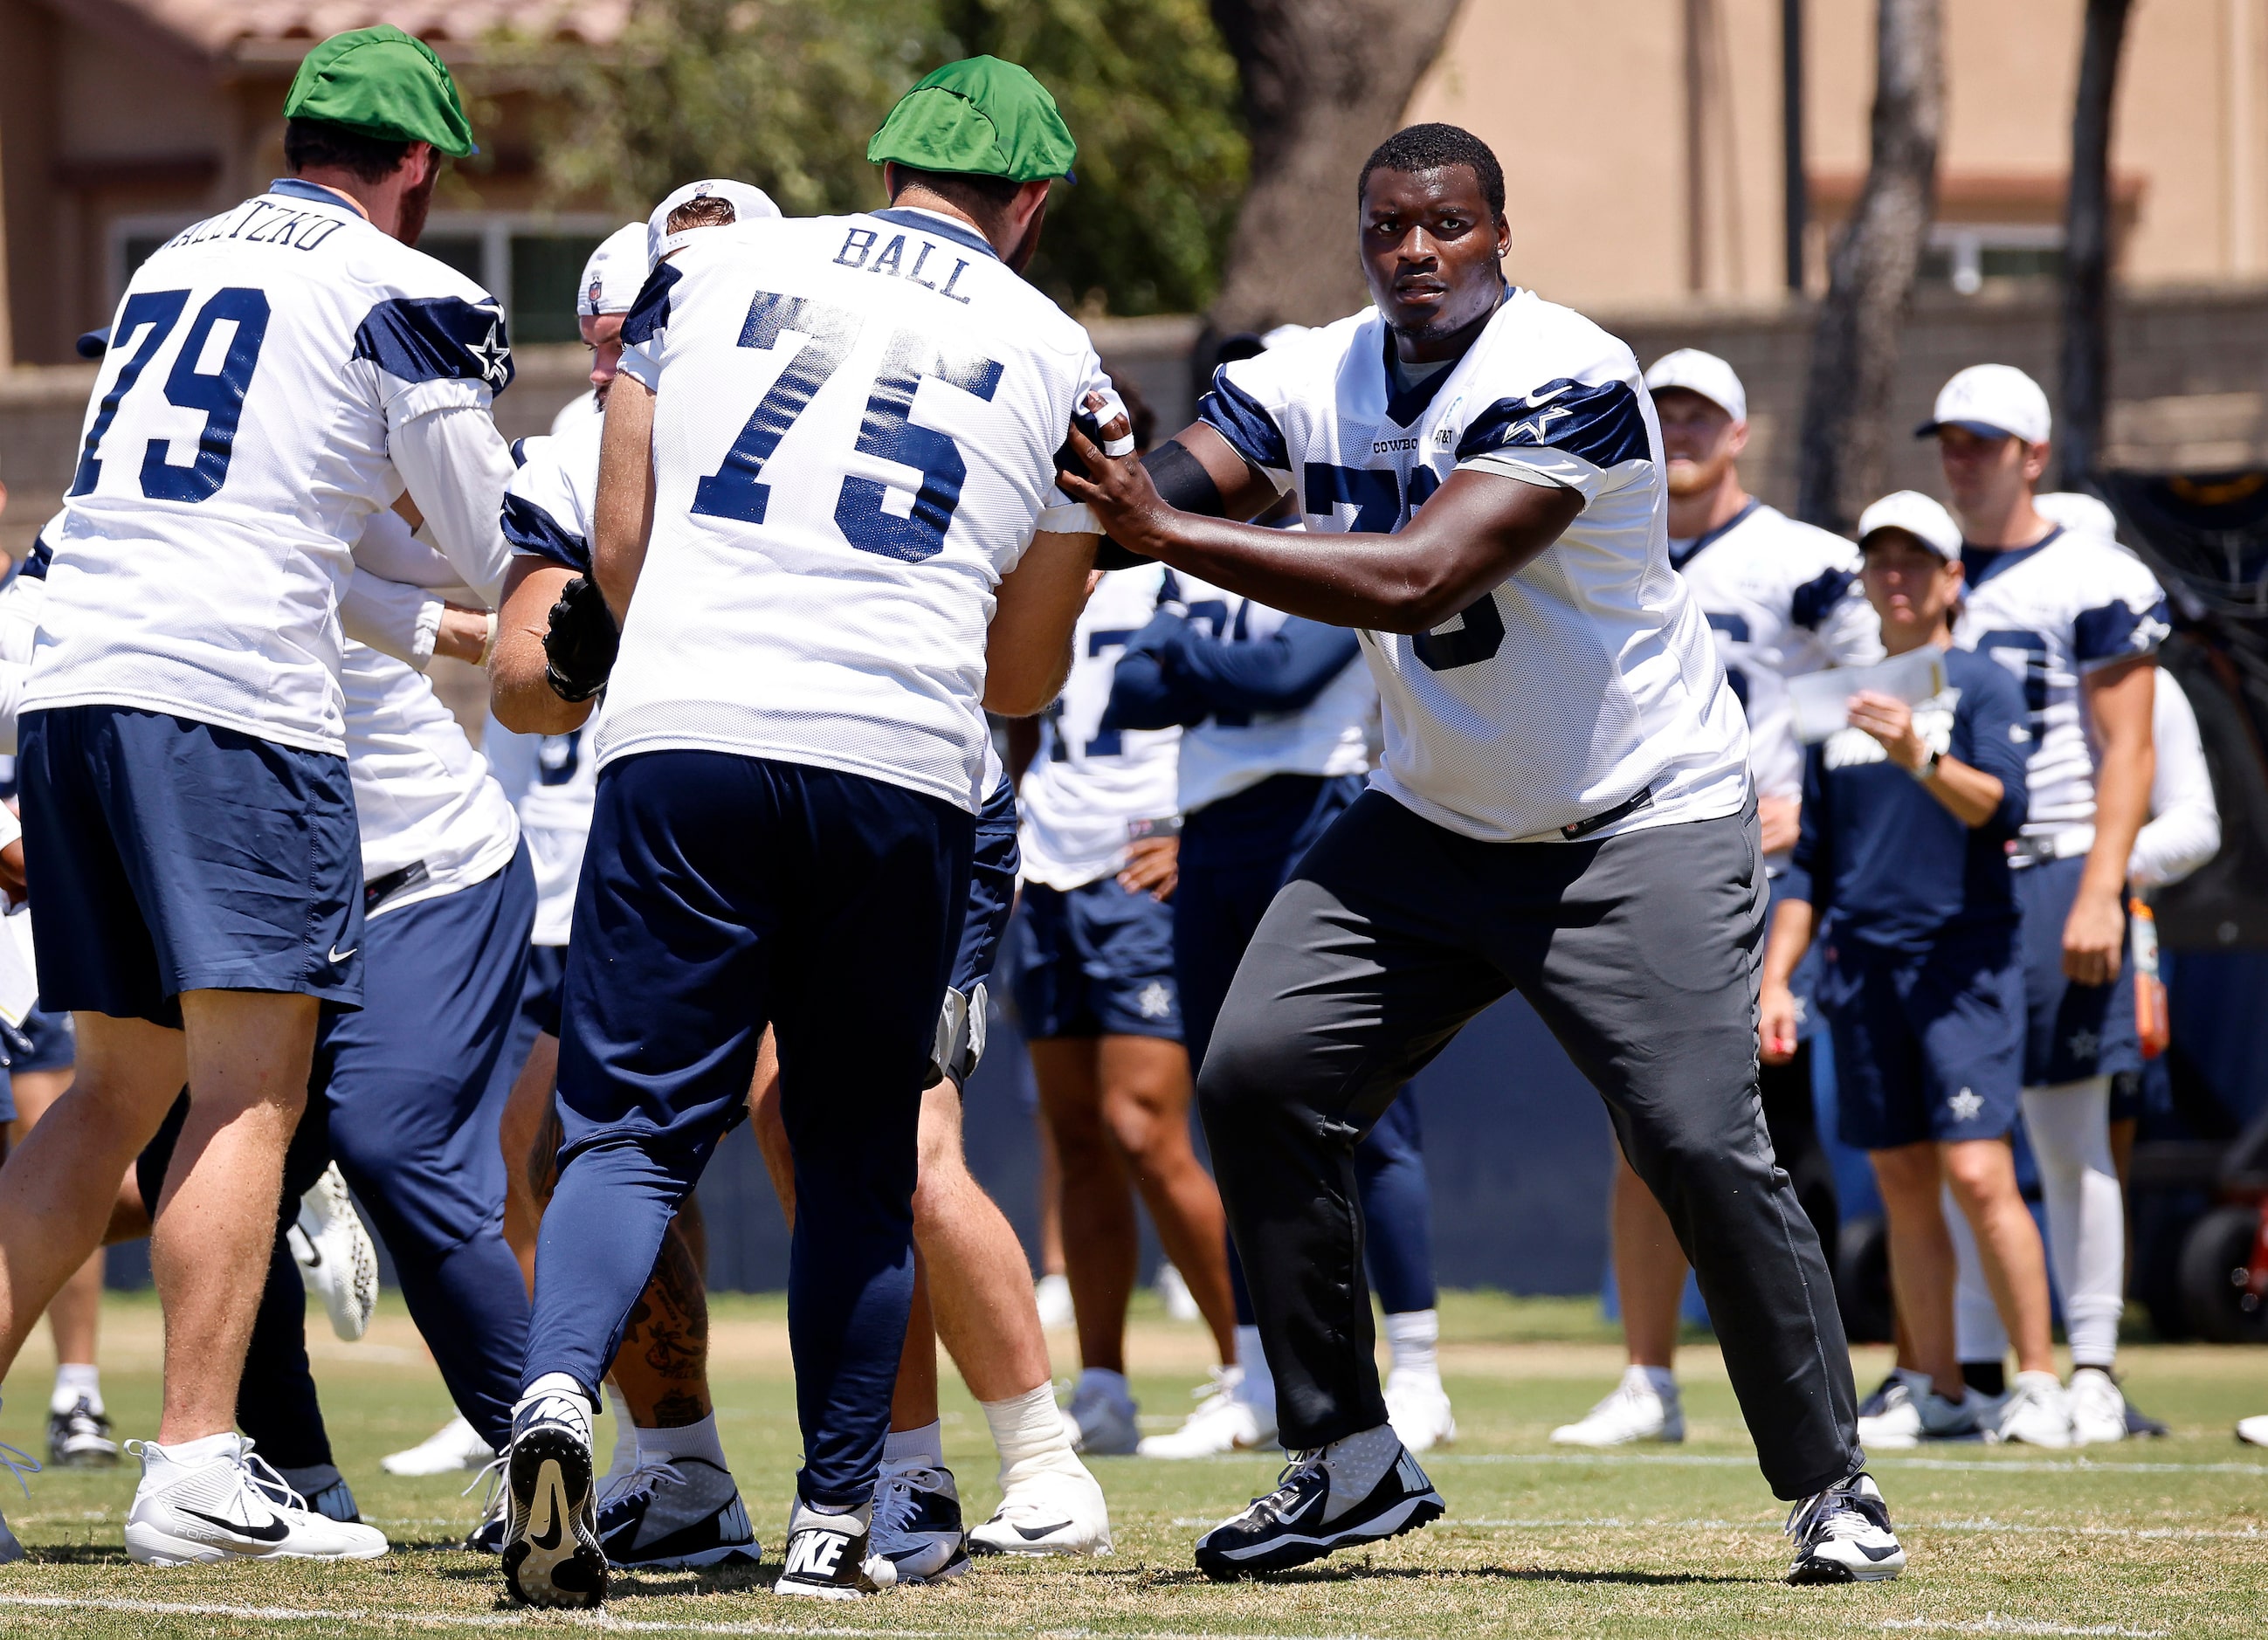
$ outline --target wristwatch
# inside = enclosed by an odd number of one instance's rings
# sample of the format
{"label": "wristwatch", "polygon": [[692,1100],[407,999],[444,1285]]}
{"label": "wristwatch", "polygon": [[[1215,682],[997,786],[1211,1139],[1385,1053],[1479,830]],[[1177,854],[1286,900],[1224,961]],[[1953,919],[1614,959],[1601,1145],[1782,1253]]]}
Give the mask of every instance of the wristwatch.
{"label": "wristwatch", "polygon": [[1936,776],[1941,758],[1941,753],[1933,746],[1926,748],[1926,756],[1922,763],[1911,771],[1912,776],[1918,781],[1926,783]]}

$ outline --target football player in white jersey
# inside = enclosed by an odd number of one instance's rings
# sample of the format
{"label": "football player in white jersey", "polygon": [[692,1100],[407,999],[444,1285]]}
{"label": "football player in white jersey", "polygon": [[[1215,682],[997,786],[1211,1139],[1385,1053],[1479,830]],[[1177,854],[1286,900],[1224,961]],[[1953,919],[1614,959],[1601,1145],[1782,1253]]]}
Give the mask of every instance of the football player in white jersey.
{"label": "football player in white jersey", "polygon": [[[1726,360],[1688,348],[1666,355],[1646,371],[1668,459],[1669,551],[1714,634],[1729,682],[1745,710],[1766,869],[1777,897],[1799,822],[1803,758],[1791,731],[1786,679],[1831,666],[1868,664],[1881,658],[1877,621],[1856,585],[1860,556],[1848,541],[1785,516],[1745,491],[1736,464],[1749,438],[1745,387]],[[1630,1358],[1622,1383],[1581,1420],[1552,1432],[1559,1444],[1606,1446],[1637,1440],[1682,1441],[1684,1423],[1673,1365],[1688,1266],[1659,1203],[1624,1159],[1617,1166],[1612,1217],[1615,1270]],[[1831,1167],[1815,1128],[1808,1009],[1793,1056],[1761,1066],[1758,1086],[1774,1152],[1825,1247],[1833,1247],[1840,1226]],[[1798,972],[1797,994],[1808,1003],[1815,959]]]}
{"label": "football player in white jersey", "polygon": [[1111,416],[1101,433],[1131,445],[1083,330],[1017,276],[1035,248],[1048,189],[1074,151],[1051,98],[1020,68],[983,57],[945,66],[907,93],[868,148],[895,203],[880,214],[730,226],[694,236],[656,269],[624,329],[623,374],[609,393],[593,552],[595,579],[623,624],[598,731],[600,780],[570,951],[561,1055],[559,1187],[541,1226],[526,1386],[509,1457],[508,1585],[522,1600],[587,1607],[604,1597],[589,1445],[590,1410],[627,1314],[650,1275],[670,1215],[745,1102],[762,1031],[775,1026],[798,1201],[789,1303],[805,1445],[779,1592],[844,1600],[895,1580],[895,1564],[872,1552],[868,1527],[911,1296],[919,1091],[959,942],[985,761],[984,709],[1028,716],[1054,696],[1093,559],[1092,518],[1057,489],[1054,457],[1075,414]]}
{"label": "football player in white jersey", "polygon": [[[1269,909],[1233,984],[1198,1083],[1201,1109],[1276,1380],[1281,1435],[1298,1455],[1275,1491],[1199,1541],[1198,1566],[1221,1578],[1278,1569],[1425,1525],[1444,1505],[1388,1426],[1373,1362],[1351,1155],[1353,1141],[1467,1020],[1516,986],[1605,1095],[1619,1138],[1694,1257],[1768,1481],[1792,1501],[1796,1582],[1895,1577],[1904,1559],[1855,1438],[1855,1394],[1825,1257],[1764,1134],[1753,1040],[1765,894],[1742,719],[1698,607],[1668,563],[1660,432],[1630,350],[1587,320],[1502,282],[1510,242],[1502,171],[1484,143],[1453,126],[1402,130],[1373,154],[1358,184],[1358,243],[1376,307],[1218,372],[1198,423],[1143,464],[1101,459],[1080,434],[1071,444],[1097,476],[1064,478],[1120,544],[1298,615],[1359,629],[1385,711],[1385,760],[1368,790],[1314,847]],[[1286,491],[1300,497],[1308,534],[1241,526]]]}
{"label": "football player in white jersey", "polygon": [[1074,629],[1071,672],[1019,787],[1023,884],[1007,974],[1061,1170],[1064,1250],[1078,1326],[1081,1371],[1067,1409],[1084,1453],[1132,1453],[1141,1438],[1125,1374],[1125,1318],[1137,1273],[1136,1191],[1211,1331],[1225,1372],[1234,1364],[1234,1324],[1226,1266],[1226,1232],[1217,1188],[1196,1157],[1188,1122],[1192,1087],[1174,962],[1173,886],[1179,726],[1126,731],[1102,727],[1115,665],[1130,638],[1168,601],[1186,602],[1218,629],[1226,609],[1209,588],[1185,586],[1161,565],[1148,563],[1101,575]]}
{"label": "football player in white jersey", "polygon": [[[2069,1397],[2075,1440],[2092,1443],[2124,1438],[2127,1409],[2112,1373],[2124,1304],[2124,1216],[2109,1139],[2109,1088],[2115,1075],[2141,1068],[2126,940],[2125,880],[2135,840],[2146,819],[2155,762],[2152,726],[2156,647],[2171,629],[2164,595],[2146,567],[2107,539],[2064,530],[2036,510],[2033,492],[2050,460],[2051,416],[2045,393],[2010,365],[1978,364],[1951,378],[1918,435],[1937,439],[1954,514],[1962,526],[1968,590],[1955,640],[2008,666],[2023,685],[2032,719],[2029,817],[2011,860],[2022,915],[2028,1016],[2022,1107],[2047,1204],[2050,1248],[2073,1363]],[[1999,1360],[1963,1364],[1975,1386],[1998,1393]]]}
{"label": "football player in white jersey", "polygon": [[607,392],[616,372],[622,351],[621,331],[629,306],[648,270],[647,224],[632,222],[616,230],[600,244],[587,261],[578,288],[577,307],[578,335],[592,356],[589,377],[592,391],[571,398],[555,416],[549,431],[558,437],[585,421],[596,422],[602,413]]}
{"label": "football player in white jersey", "polygon": [[338,601],[364,520],[408,487],[463,580],[494,592],[504,562],[493,508],[511,464],[487,408],[512,375],[501,310],[479,287],[415,250],[441,156],[470,152],[469,129],[446,70],[430,50],[393,28],[334,36],[308,55],[284,103],[287,176],[261,195],[176,234],[136,272],[118,312],[61,529],[25,701],[21,760],[42,932],[41,992],[78,1016],[77,1079],[0,1181],[0,1364],[11,1360],[33,1318],[101,1233],[124,1162],[152,1134],[185,1081],[195,1089],[182,1144],[195,1163],[172,1182],[152,1259],[167,1313],[166,1406],[127,1529],[129,1555],[142,1560],[380,1554],[384,1538],[263,1497],[233,1428],[238,1375],[273,1235],[282,1156],[304,1101],[320,1004],[360,1001],[362,882],[342,725]]}

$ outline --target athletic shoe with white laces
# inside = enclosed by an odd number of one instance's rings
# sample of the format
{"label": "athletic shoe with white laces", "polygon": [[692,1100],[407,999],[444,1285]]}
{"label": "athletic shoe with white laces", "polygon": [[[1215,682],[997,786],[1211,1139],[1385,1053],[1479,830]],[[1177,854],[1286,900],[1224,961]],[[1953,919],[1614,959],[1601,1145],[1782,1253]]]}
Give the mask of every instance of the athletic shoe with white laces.
{"label": "athletic shoe with white laces", "polygon": [[1593,1407],[1581,1421],[1553,1430],[1550,1438],[1553,1443],[1589,1447],[1607,1447],[1642,1441],[1683,1442],[1685,1432],[1680,1398],[1674,1384],[1666,1395],[1657,1390],[1643,1367],[1629,1367],[1616,1389]]}
{"label": "athletic shoe with white laces", "polygon": [[1455,1439],[1457,1431],[1450,1401],[1437,1373],[1395,1369],[1390,1372],[1383,1391],[1390,1424],[1408,1451],[1420,1453]]}
{"label": "athletic shoe with white laces", "polygon": [[1069,1329],[1076,1326],[1075,1308],[1067,1277],[1060,1273],[1042,1276],[1035,1285],[1035,1304],[1042,1326],[1046,1330]]}
{"label": "athletic shoe with white laces", "polygon": [[1334,1497],[1332,1477],[1322,1449],[1300,1452],[1282,1471],[1276,1489],[1202,1537],[1194,1549],[1197,1566],[1210,1577],[1221,1581],[1290,1569],[1342,1549],[1381,1541],[1424,1526],[1444,1513],[1444,1503],[1411,1454],[1402,1452],[1366,1497],[1353,1501]]}
{"label": "athletic shoe with white laces", "polygon": [[183,1461],[174,1455],[184,1449],[130,1441],[125,1450],[141,1460],[144,1469],[126,1522],[123,1537],[129,1559],[137,1563],[166,1566],[247,1559],[371,1559],[386,1555],[388,1542],[381,1532],[357,1523],[335,1521],[313,1510],[253,1452],[252,1441],[232,1434],[216,1444],[215,1454],[200,1461]]}
{"label": "athletic shoe with white laces", "polygon": [[1887,1392],[1885,1411],[1857,1420],[1860,1445],[1881,1449],[1911,1448],[1923,1439],[1952,1439],[1979,1433],[1979,1416],[1984,1398],[1971,1392],[1956,1402],[1937,1394],[1927,1375],[1900,1372],[1900,1382]]}
{"label": "athletic shoe with white laces", "polygon": [[81,1394],[69,1410],[51,1410],[48,1423],[48,1446],[51,1463],[56,1467],[75,1468],[114,1467],[120,1462],[120,1447],[111,1437],[112,1424],[105,1415],[94,1409],[91,1398]]}
{"label": "athletic shoe with white laces", "polygon": [[354,1207],[343,1179],[334,1163],[303,1196],[300,1210],[287,1236],[306,1290],[323,1301],[336,1336],[351,1342],[364,1337],[373,1314],[378,1297],[378,1265],[375,1246]]}
{"label": "athletic shoe with white laces", "polygon": [[1075,1430],[1074,1450],[1085,1455],[1125,1455],[1136,1452],[1140,1444],[1137,1407],[1121,1374],[1091,1370],[1082,1372],[1065,1413]]}
{"label": "athletic shoe with white laces", "polygon": [[2051,1372],[2019,1372],[1989,1417],[1981,1420],[1988,1440],[2001,1443],[2020,1443],[2048,1448],[2066,1448],[2073,1443],[2069,1401],[2062,1385]]}
{"label": "athletic shoe with white laces", "polygon": [[484,1471],[498,1455],[460,1414],[418,1445],[382,1457],[380,1468],[391,1475],[408,1476],[425,1476],[460,1471]]}
{"label": "athletic shoe with white laces", "polygon": [[599,1541],[591,1439],[592,1403],[562,1373],[540,1379],[515,1408],[512,1444],[504,1461],[505,1489],[510,1501],[502,1563],[508,1589],[523,1604],[557,1607],[593,1607],[604,1601],[608,1577],[607,1556]]}
{"label": "athletic shoe with white laces", "polygon": [[969,1547],[954,1479],[948,1469],[924,1465],[893,1466],[886,1462],[878,1479],[870,1525],[871,1550],[895,1566],[898,1583],[909,1585],[940,1581],[959,1576],[970,1569]]}
{"label": "athletic shoe with white laces", "polygon": [[[17,1479],[27,1500],[29,1496],[26,1475],[40,1472],[41,1465],[27,1454],[4,1443],[0,1443],[0,1467],[7,1470]],[[7,1526],[4,1517],[0,1517],[0,1565],[26,1558],[26,1550]]]}
{"label": "athletic shoe with white laces", "polygon": [[2242,1418],[2235,1427],[2235,1437],[2240,1442],[2268,1448],[2268,1414]]}
{"label": "athletic shoe with white laces", "polygon": [[2123,1393],[2107,1369],[2083,1365],[2073,1370],[2068,1389],[2073,1442],[2083,1445],[2121,1441],[2127,1436],[2126,1408]]}
{"label": "athletic shoe with white laces", "polygon": [[1007,1482],[1002,1500],[991,1517],[968,1534],[971,1554],[1037,1557],[1064,1555],[1105,1556],[1114,1553],[1107,1501],[1094,1476],[1073,1458],[1071,1467],[1029,1470]]}
{"label": "athletic shoe with white laces", "polygon": [[651,1456],[603,1493],[598,1514],[598,1534],[610,1565],[621,1570],[674,1570],[756,1564],[761,1553],[745,1506],[730,1472],[697,1457],[680,1456],[667,1460]]}
{"label": "athletic shoe with white laces", "polygon": [[1277,1423],[1274,1407],[1246,1397],[1245,1375],[1241,1365],[1215,1367],[1208,1384],[1193,1392],[1200,1403],[1179,1428],[1169,1433],[1143,1438],[1136,1449],[1145,1458],[1175,1460],[1204,1458],[1234,1451],[1257,1449],[1275,1445]]}
{"label": "athletic shoe with white laces", "polygon": [[480,1554],[502,1555],[510,1522],[510,1493],[504,1476],[507,1459],[499,1455],[482,1469],[459,1496],[467,1496],[485,1483],[481,1519],[460,1546],[467,1551]]}
{"label": "athletic shoe with white laces", "polygon": [[1794,1585],[1888,1580],[1898,1577],[1904,1568],[1906,1556],[1893,1531],[1886,1504],[1873,1478],[1862,1470],[1844,1482],[1794,1505],[1784,1531],[1797,1543],[1797,1552],[1786,1580]]}
{"label": "athletic shoe with white laces", "polygon": [[898,1570],[893,1562],[873,1551],[869,1528],[871,1510],[833,1513],[811,1509],[799,1497],[792,1509],[783,1570],[773,1589],[777,1595],[837,1600],[859,1600],[895,1584]]}

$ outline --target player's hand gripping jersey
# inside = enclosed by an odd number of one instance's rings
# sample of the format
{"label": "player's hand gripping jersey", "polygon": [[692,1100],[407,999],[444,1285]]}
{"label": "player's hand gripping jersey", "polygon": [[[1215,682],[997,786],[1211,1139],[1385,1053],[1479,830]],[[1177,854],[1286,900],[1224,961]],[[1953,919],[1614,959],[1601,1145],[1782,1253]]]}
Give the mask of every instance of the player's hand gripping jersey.
{"label": "player's hand gripping jersey", "polygon": [[1019,791],[1024,877],[1067,892],[1121,869],[1135,822],[1171,819],[1176,813],[1178,728],[1123,731],[1101,727],[1116,666],[1128,643],[1167,604],[1180,605],[1217,636],[1225,622],[1227,601],[1220,591],[1156,564],[1108,573],[1089,599],[1074,629],[1072,666],[1062,695],[1044,723],[1040,750]]}
{"label": "player's hand gripping jersey", "polygon": [[1455,832],[1486,841],[1550,841],[1624,804],[1643,804],[1588,837],[1738,813],[1749,796],[1746,727],[1697,603],[1668,563],[1659,428],[1627,347],[1578,314],[1522,290],[1510,292],[1479,339],[1453,367],[1402,391],[1388,371],[1393,338],[1373,308],[1219,371],[1200,412],[1252,464],[1300,497],[1310,531],[1395,531],[1457,467],[1576,489],[1585,508],[1551,548],[1443,627],[1417,636],[1366,631],[1361,637],[1380,685],[1385,726],[1384,761],[1372,783],[1418,814]]}
{"label": "player's hand gripping jersey", "polygon": [[1108,387],[1084,331],[956,220],[895,208],[870,215],[752,223],[703,231],[655,271],[625,324],[623,371],[657,393],[653,438],[656,500],[652,537],[599,726],[600,761],[663,747],[712,749],[841,769],[932,794],[973,813],[983,804],[984,643],[997,587],[1039,530],[1092,531],[1091,516],[1055,488],[1053,458],[1087,391]]}
{"label": "player's hand gripping jersey", "polygon": [[180,715],[311,751],[343,752],[337,605],[365,518],[412,482],[444,551],[468,584],[493,592],[504,561],[490,509],[510,468],[486,408],[513,374],[502,313],[491,298],[448,267],[391,239],[328,189],[284,179],[268,193],[180,232],[136,271],[118,309],[68,498],[26,710],[101,702]]}
{"label": "player's hand gripping jersey", "polygon": [[1745,711],[1750,738],[1749,761],[1759,793],[1770,797],[1795,797],[1802,788],[1804,757],[1793,734],[1786,680],[1837,666],[1865,666],[1881,658],[1878,618],[1856,585],[1861,555],[1849,541],[1752,500],[1734,519],[1689,543],[1672,542],[1672,562],[1686,578],[1714,635],[1729,682]]}
{"label": "player's hand gripping jersey", "polygon": [[1955,638],[1961,646],[1984,653],[2008,669],[2022,686],[2033,742],[2028,767],[2029,816],[2023,829],[2026,839],[2063,838],[2058,854],[2082,853],[2091,838],[2095,803],[2094,759],[2081,686],[2084,675],[2119,660],[2153,653],[2171,629],[2164,592],[2139,561],[2109,541],[2058,529],[2034,547],[1998,552],[1963,548],[1969,585]]}

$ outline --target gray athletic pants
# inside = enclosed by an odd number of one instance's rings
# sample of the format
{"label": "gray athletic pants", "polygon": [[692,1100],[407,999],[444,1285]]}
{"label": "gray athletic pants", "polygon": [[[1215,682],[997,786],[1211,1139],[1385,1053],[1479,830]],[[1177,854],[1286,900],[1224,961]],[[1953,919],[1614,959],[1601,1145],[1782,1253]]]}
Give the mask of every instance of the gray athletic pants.
{"label": "gray athletic pants", "polygon": [[1797,1500],[1838,1482],[1860,1465],[1852,1371],[1826,1261],[1786,1174],[1775,1165],[1756,1090],[1756,1008],[1766,894],[1755,814],[1658,827],[1597,842],[1495,845],[1457,835],[1375,791],[1365,794],[1316,844],[1266,913],[1232,984],[1198,1081],[1201,1108],[1230,1224],[1249,1279],[1287,1448],[1308,1450],[1387,1422],[1375,1367],[1353,1149],[1403,1088],[1477,1012],[1516,988],[1603,1097],[1625,1155],[1660,1199],[1697,1276],[1766,1478],[1781,1498]]}

